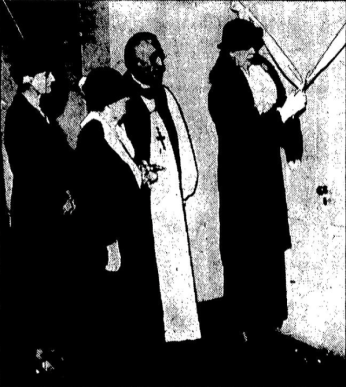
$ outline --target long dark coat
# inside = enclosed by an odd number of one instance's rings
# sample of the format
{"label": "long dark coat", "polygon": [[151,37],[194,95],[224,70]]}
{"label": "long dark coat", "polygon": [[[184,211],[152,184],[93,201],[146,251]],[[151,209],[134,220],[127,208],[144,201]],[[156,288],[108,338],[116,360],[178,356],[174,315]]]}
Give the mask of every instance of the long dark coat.
{"label": "long dark coat", "polygon": [[[75,187],[73,191],[76,207],[75,216],[77,220],[80,251],[80,266],[81,274],[86,280],[82,287],[87,308],[90,312],[87,321],[81,323],[88,330],[87,337],[100,335],[100,340],[106,340],[105,350],[117,354],[126,349],[133,351],[132,357],[146,344],[164,342],[163,312],[160,295],[158,274],[155,257],[150,215],[150,208],[144,204],[148,193],[144,188],[139,188],[130,168],[106,142],[100,121],[92,120],[83,127],[78,139],[76,151],[76,168]],[[108,261],[107,246],[112,244],[118,241],[122,264],[117,272],[107,272],[105,268]],[[104,332],[108,333],[109,339],[105,339]]]}
{"label": "long dark coat", "polygon": [[[67,199],[66,191],[69,187],[69,172],[71,164],[72,151],[61,128],[54,124],[49,124],[46,120],[26,99],[22,94],[18,92],[7,112],[5,124],[5,145],[13,175],[13,188],[11,202],[11,255],[2,261],[2,270],[6,284],[4,298],[4,317],[10,328],[8,335],[9,340],[13,340],[13,347],[19,345],[21,350],[16,353],[24,353],[25,348],[41,348],[47,346],[58,347],[64,335],[61,323],[65,318],[64,312],[68,282],[66,277],[70,263],[68,258],[67,241],[69,237],[67,229],[67,219],[63,212],[63,206]],[[35,358],[35,352],[31,352],[30,360]],[[27,364],[28,358],[22,363]]]}
{"label": "long dark coat", "polygon": [[259,324],[269,327],[279,327],[287,317],[286,285],[284,251],[291,247],[285,192],[280,151],[284,147],[288,161],[302,159],[302,138],[299,119],[289,119],[284,125],[276,108],[282,106],[285,100],[285,90],[273,66],[264,58],[257,56],[256,61],[270,74],[276,85],[278,98],[276,104],[267,112],[261,115],[258,113],[251,90],[244,74],[229,57],[220,56],[210,75],[211,87],[208,101],[210,114],[215,124],[219,140],[218,171],[218,181],[220,197],[220,240],[221,258],[224,266],[226,315],[225,321],[243,330]]}

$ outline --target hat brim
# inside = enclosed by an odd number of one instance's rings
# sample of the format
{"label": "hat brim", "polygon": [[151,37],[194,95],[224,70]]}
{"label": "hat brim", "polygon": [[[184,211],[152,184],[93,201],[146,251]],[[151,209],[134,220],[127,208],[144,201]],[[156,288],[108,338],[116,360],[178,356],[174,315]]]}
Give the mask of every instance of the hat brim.
{"label": "hat brim", "polygon": [[264,42],[262,38],[257,38],[259,39],[256,39],[252,42],[237,45],[231,44],[226,44],[222,42],[217,45],[217,49],[221,50],[225,49],[230,51],[231,52],[246,50],[253,48],[256,50],[260,50],[263,46]]}
{"label": "hat brim", "polygon": [[237,18],[227,23],[224,28],[223,31],[222,41],[217,46],[219,49],[228,50],[231,52],[246,50],[252,48],[259,49],[264,45],[263,36],[263,29],[255,26],[252,22]]}

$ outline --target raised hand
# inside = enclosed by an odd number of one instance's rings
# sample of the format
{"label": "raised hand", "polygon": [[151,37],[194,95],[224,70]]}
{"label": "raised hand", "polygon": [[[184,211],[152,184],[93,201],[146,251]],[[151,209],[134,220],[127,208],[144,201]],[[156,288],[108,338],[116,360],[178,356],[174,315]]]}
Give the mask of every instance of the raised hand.
{"label": "raised hand", "polygon": [[293,94],[293,93],[288,96],[285,102],[285,103],[281,109],[278,109],[281,115],[283,123],[284,122],[286,122],[288,118],[289,118],[295,115],[306,108],[307,100],[307,98],[305,92],[301,91],[297,92],[299,93]]}

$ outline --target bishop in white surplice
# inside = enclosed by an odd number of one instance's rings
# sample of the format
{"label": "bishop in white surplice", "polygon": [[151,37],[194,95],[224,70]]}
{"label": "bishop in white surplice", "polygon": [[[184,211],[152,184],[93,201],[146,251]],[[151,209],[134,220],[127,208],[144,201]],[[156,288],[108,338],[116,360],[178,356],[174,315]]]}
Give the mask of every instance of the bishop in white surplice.
{"label": "bishop in white surplice", "polygon": [[[197,302],[185,209],[185,202],[196,190],[198,176],[196,162],[187,127],[180,107],[172,92],[162,83],[165,66],[164,62],[165,54],[156,36],[148,32],[140,32],[131,37],[125,47],[125,64],[128,70],[124,75],[129,96],[124,123],[127,135],[132,143],[134,151],[134,159],[139,166],[145,161],[152,168],[157,168],[157,178],[150,182],[150,195],[144,194],[145,199],[144,206],[150,206],[150,219],[146,226],[152,235],[152,240],[147,243],[153,247],[153,260],[156,264],[160,297],[163,311],[164,335],[165,342],[192,340],[200,339],[201,335],[197,311]],[[148,253],[145,261],[150,265],[151,259]]]}
{"label": "bishop in white surplice", "polygon": [[166,341],[194,340],[201,337],[198,319],[188,235],[185,211],[183,202],[194,190],[197,178],[197,171],[191,146],[185,125],[175,101],[170,92],[166,89],[168,104],[171,113],[177,130],[182,173],[181,180],[182,191],[180,188],[179,175],[174,153],[167,130],[159,114],[155,109],[155,102],[142,97],[150,113],[151,127],[150,164],[155,164],[165,168],[159,173],[158,180],[151,188],[151,210],[156,258],[158,267],[161,296],[164,313],[165,335]]}

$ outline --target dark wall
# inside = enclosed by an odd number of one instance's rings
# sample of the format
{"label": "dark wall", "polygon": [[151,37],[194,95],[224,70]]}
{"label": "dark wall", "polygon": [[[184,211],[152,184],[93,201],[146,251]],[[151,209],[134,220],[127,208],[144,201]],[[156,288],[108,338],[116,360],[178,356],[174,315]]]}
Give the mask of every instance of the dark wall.
{"label": "dark wall", "polygon": [[[72,1],[7,1],[6,2],[8,8],[11,12],[19,28],[24,39],[37,42],[44,47],[61,52],[62,59],[70,71],[77,75],[81,74],[81,64],[80,21],[80,7],[78,2]],[[10,52],[17,49],[22,39],[14,22],[2,1],[1,4],[1,22],[2,30],[1,39],[3,47]]]}

